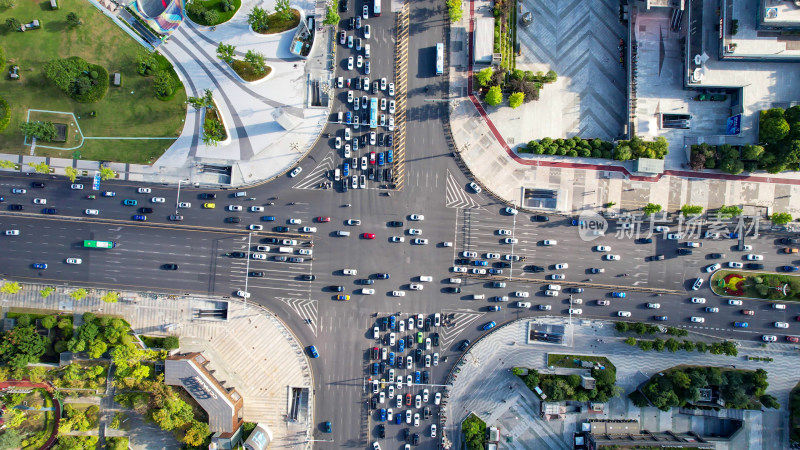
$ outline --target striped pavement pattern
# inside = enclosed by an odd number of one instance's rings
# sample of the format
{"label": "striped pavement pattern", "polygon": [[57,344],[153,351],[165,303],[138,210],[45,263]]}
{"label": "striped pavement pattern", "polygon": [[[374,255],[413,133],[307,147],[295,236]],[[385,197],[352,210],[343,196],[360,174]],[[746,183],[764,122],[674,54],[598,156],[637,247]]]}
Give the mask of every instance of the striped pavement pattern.
{"label": "striped pavement pattern", "polygon": [[307,320],[306,324],[311,330],[315,337],[317,336],[318,328],[318,319],[317,321],[318,313],[318,301],[311,299],[285,298],[281,297],[276,297],[276,299],[281,301],[289,306],[297,315],[303,319],[310,319],[310,323]]}
{"label": "striped pavement pattern", "polygon": [[406,127],[407,90],[408,62],[409,28],[409,2],[404,2],[403,6],[396,16],[397,25],[395,59],[395,97],[396,105],[395,120],[396,130],[394,140],[394,182],[396,190],[402,190],[405,182],[405,161]]}
{"label": "striped pavement pattern", "polygon": [[323,189],[318,187],[319,183],[330,181],[333,181],[327,176],[333,171],[335,167],[334,155],[332,151],[327,154],[317,166],[306,174],[307,175],[292,187],[295,189]]}
{"label": "striped pavement pattern", "polygon": [[450,313],[454,315],[450,322],[456,324],[451,326],[445,326],[441,328],[440,337],[441,346],[446,347],[453,343],[461,332],[465,329],[473,322],[485,314],[469,310],[443,310],[443,315],[448,316]]}
{"label": "striped pavement pattern", "polygon": [[446,207],[453,208],[478,208],[480,207],[479,203],[472,198],[465,190],[462,185],[461,187],[448,168],[447,173],[445,194],[446,196]]}

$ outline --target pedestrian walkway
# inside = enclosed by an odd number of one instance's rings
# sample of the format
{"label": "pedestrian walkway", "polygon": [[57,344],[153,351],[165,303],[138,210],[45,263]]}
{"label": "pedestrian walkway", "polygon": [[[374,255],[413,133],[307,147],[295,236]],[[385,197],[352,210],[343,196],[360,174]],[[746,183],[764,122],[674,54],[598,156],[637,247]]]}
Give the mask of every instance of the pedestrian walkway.
{"label": "pedestrian walkway", "polygon": [[[224,386],[234,387],[244,398],[243,417],[245,421],[267,423],[272,432],[274,445],[290,448],[305,448],[305,432],[312,433],[313,411],[313,386],[311,370],[301,344],[292,333],[277,317],[258,305],[200,297],[157,296],[132,292],[122,292],[118,303],[106,303],[99,299],[108,291],[92,289],[86,299],[74,301],[68,295],[74,288],[57,287],[55,292],[43,299],[39,292],[45,285],[24,284],[22,292],[12,295],[2,293],[3,313],[12,308],[30,308],[71,313],[75,315],[91,312],[96,314],[124,317],[136,333],[157,336],[179,335],[182,352],[202,352],[210,362],[208,368]],[[289,407],[291,387],[309,389],[309,411],[306,423],[290,423],[284,419]],[[227,320],[210,320],[198,319],[197,310],[219,310],[227,308]]]}
{"label": "pedestrian walkway", "polygon": [[[649,431],[687,431],[678,428],[681,416],[676,409],[653,416],[657,408],[636,408],[625,397],[641,383],[656,373],[681,364],[723,367],[751,370],[762,368],[768,371],[768,394],[774,395],[782,406],[780,410],[732,412],[748,418],[745,432],[735,440],[719,448],[742,448],[743,443],[761,441],[761,449],[780,449],[788,442],[788,419],[787,408],[790,392],[800,379],[795,367],[796,352],[792,346],[784,345],[775,346],[772,363],[748,361],[743,356],[735,357],[692,352],[645,352],[629,346],[616,337],[612,323],[586,320],[575,322],[566,332],[574,335],[574,344],[565,346],[525,341],[531,320],[518,320],[498,328],[474,344],[456,365],[447,398],[445,428],[449,439],[459,448],[461,438],[459,424],[472,412],[491,425],[506,422],[505,430],[514,427],[517,437],[527,436],[528,442],[521,438],[525,448],[541,448],[542,442],[547,442],[546,448],[569,448],[571,437],[577,423],[587,418],[636,419]],[[612,399],[603,413],[587,415],[569,414],[566,420],[546,422],[538,416],[539,400],[510,369],[514,367],[532,368],[544,373],[550,373],[547,363],[547,353],[605,356],[616,366],[617,384],[622,390],[620,397]],[[543,318],[534,322],[565,325],[562,318]],[[528,426],[527,434],[517,427],[517,419]],[[686,421],[686,430],[701,426],[692,421]],[[748,355],[761,356],[757,348],[747,350]],[[515,415],[508,415],[513,407]],[[694,339],[691,333],[687,339]]]}
{"label": "pedestrian walkway", "polygon": [[[495,124],[474,89],[472,72],[473,18],[478,15],[477,8],[483,5],[482,0],[470,0],[461,22],[452,26],[449,46],[451,65],[465,70],[450,70],[450,125],[457,157],[464,162],[477,182],[505,201],[525,208],[533,206],[525,202],[523,188],[549,189],[557,193],[558,202],[552,212],[570,214],[602,208],[606,203],[613,203],[618,211],[637,211],[648,203],[660,204],[667,212],[678,211],[683,204],[698,205],[710,210],[725,205],[743,205],[746,214],[765,214],[767,206],[775,211],[800,216],[800,203],[789,201],[800,194],[800,173],[788,172],[777,174],[732,175],[711,171],[693,171],[669,165],[663,174],[652,177],[634,173],[633,162],[619,162],[600,159],[518,154],[512,147],[523,142],[509,142]],[[452,45],[460,41],[463,45]]]}

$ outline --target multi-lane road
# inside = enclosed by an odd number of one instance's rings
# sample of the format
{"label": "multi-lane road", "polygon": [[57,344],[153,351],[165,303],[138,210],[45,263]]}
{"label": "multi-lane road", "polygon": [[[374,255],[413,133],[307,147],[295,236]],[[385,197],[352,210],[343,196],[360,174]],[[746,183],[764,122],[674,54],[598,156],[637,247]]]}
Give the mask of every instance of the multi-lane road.
{"label": "multi-lane road", "polygon": [[[776,321],[790,322],[789,334],[794,334],[800,307],[791,303],[785,310],[773,309],[768,302],[746,301],[744,307],[729,306],[704,286],[692,292],[690,284],[712,262],[745,261],[734,240],[694,239],[704,244],[691,255],[679,256],[677,252],[687,241],[668,240],[658,233],[651,244],[614,236],[615,223],[604,237],[586,243],[568,217],[552,216],[549,222],[533,222],[530,214],[508,215],[501,211],[507,206],[472,191],[455,162],[442,134],[447,103],[437,102],[445,94],[443,80],[434,76],[433,46],[442,40],[443,11],[437,2],[415,2],[410,9],[408,77],[402,187],[387,197],[374,181],[365,189],[317,189],[327,172],[344,161],[331,140],[321,140],[302,163],[303,173],[246,189],[245,197],[234,197],[235,190],[216,191],[216,200],[201,199],[202,191],[182,186],[179,200],[193,203],[180,211],[185,220],[171,223],[167,218],[175,212],[177,186],[150,186],[152,193],[138,194],[139,185],[116,181],[103,182],[100,190],[116,192],[112,198],[87,190],[71,190],[65,178],[7,175],[0,177],[0,196],[5,198],[0,219],[0,230],[19,229],[19,236],[0,235],[3,251],[0,258],[4,278],[166,292],[233,296],[246,285],[253,301],[269,307],[288,323],[305,345],[315,345],[322,356],[314,361],[316,439],[333,439],[333,443],[317,442],[318,448],[362,447],[378,440],[386,448],[401,448],[405,427],[420,434],[424,448],[436,447],[429,435],[431,419],[418,426],[386,424],[387,439],[377,438],[378,412],[370,408],[371,347],[391,347],[373,338],[372,330],[379,319],[394,314],[405,321],[413,314],[452,313],[451,325],[426,332],[426,337],[439,332],[440,345],[424,353],[439,352],[441,364],[427,369],[415,361],[412,370],[395,368],[404,378],[418,370],[431,372],[430,394],[434,396],[455,358],[461,340],[478,338],[485,323],[539,315],[568,315],[569,294],[546,298],[544,285],[552,283],[585,288],[571,299],[582,298],[582,317],[616,320],[617,311],[631,311],[630,321],[651,321],[655,314],[669,317],[663,324],[695,328],[717,336],[759,340],[763,334],[779,334],[772,324]],[[363,21],[372,25],[370,78],[394,81],[395,21],[384,1],[384,15]],[[494,278],[452,273],[462,251],[477,251],[480,261],[489,253],[526,257]],[[797,263],[795,257],[781,253],[776,234],[747,240],[764,259],[765,271]],[[277,245],[264,242],[273,238],[298,240],[293,256],[302,248],[314,250],[301,264],[275,261]],[[232,252],[255,251],[257,245],[270,245],[267,260],[233,258]],[[112,240],[119,244],[114,250],[84,249],[83,239]],[[57,215],[42,215],[33,198],[45,198]],[[346,88],[338,91],[334,112],[347,109]],[[412,245],[411,227],[421,229],[427,245]],[[146,223],[130,220],[143,207],[153,208]],[[512,229],[516,244],[504,244],[499,229]],[[363,2],[351,2],[349,13],[343,13],[344,28],[354,10],[360,12]],[[462,278],[461,293],[449,293],[450,278]],[[421,291],[409,289],[421,276],[432,276]],[[330,124],[324,132],[341,137],[344,125]],[[338,301],[332,286],[343,286],[349,301]],[[341,46],[337,55],[340,63],[356,53]],[[339,65],[338,75],[355,78],[356,72]],[[749,329],[733,329],[733,321],[748,320]],[[333,434],[324,434],[321,423],[333,421]],[[544,273],[522,270],[526,265],[544,266]],[[556,272],[566,276],[563,283],[546,279]],[[516,300],[532,302],[532,308],[514,308]],[[604,261],[603,254],[620,254],[621,261]],[[704,306],[689,302],[692,296],[708,298]],[[403,388],[396,392],[418,394],[423,387]],[[410,221],[409,214],[425,214],[424,222]],[[243,212],[227,212],[227,205],[242,205]],[[509,303],[488,301],[495,296],[509,296]],[[265,230],[249,233],[250,224],[262,224]],[[65,264],[70,256],[83,259],[80,265]],[[23,212],[9,211],[10,204],[24,204]],[[705,324],[690,323],[691,316],[704,316]],[[33,180],[48,183],[44,189],[31,188]],[[723,260],[707,259],[710,253],[725,253]],[[137,199],[137,207],[123,206],[124,199]],[[598,244],[612,247],[610,252],[593,251]],[[85,216],[84,209],[99,209],[98,216]],[[289,226],[290,233],[273,232],[276,226]],[[529,292],[529,298],[513,298],[515,291]],[[609,297],[614,291],[628,293],[625,299]],[[48,263],[47,270],[33,269],[32,263]],[[150,203],[153,196],[167,198],[164,204]],[[720,307],[718,313],[704,313],[705,306]],[[754,316],[742,316],[743,307],[757,311]],[[317,233],[302,233],[303,226],[317,227]],[[11,188],[26,188],[27,194],[11,194]],[[343,269],[357,269],[357,276],[343,275]],[[248,212],[250,206],[264,206],[264,212]],[[163,270],[163,264],[178,264],[178,270]],[[389,280],[375,279],[377,273],[390,273]],[[205,201],[214,201],[215,209],[202,209]],[[391,236],[404,236],[405,243],[391,242]],[[648,301],[661,304],[658,310],[646,308]],[[663,261],[650,261],[651,255],[665,254]],[[492,287],[493,281],[506,281],[505,288]],[[568,263],[568,269],[554,270],[556,263]],[[224,221],[228,216],[242,219],[238,224]],[[403,227],[389,227],[390,221],[403,221]],[[264,277],[247,277],[248,272],[263,272]],[[502,305],[501,311],[489,312],[490,305]],[[504,260],[487,260],[495,269]],[[610,300],[610,306],[599,306],[596,300]],[[544,239],[557,240],[557,245],[543,245]],[[348,219],[360,219],[360,225],[348,225]],[[375,233],[376,239],[362,238],[363,233]],[[350,236],[337,236],[339,230],[351,231]],[[407,293],[402,297],[390,296],[396,290]],[[376,290],[371,296],[363,294],[363,288]],[[316,217],[331,217],[330,222],[318,222]],[[540,311],[538,305],[550,305],[550,311]],[[302,224],[288,224],[289,219],[301,219]],[[604,273],[591,273],[591,268],[604,268]],[[358,157],[376,149],[360,149]],[[312,281],[303,281],[303,275],[315,275]],[[276,221],[263,221],[262,216],[274,216]],[[472,300],[474,294],[485,295],[484,299]],[[403,405],[402,410],[423,411]]]}

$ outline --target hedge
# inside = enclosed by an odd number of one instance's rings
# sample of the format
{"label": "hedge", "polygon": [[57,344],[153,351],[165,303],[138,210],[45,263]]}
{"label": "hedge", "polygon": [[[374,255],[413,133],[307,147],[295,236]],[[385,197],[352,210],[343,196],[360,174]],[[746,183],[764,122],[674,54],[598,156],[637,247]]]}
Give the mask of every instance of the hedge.
{"label": "hedge", "polygon": [[107,70],[102,66],[93,64],[89,64],[89,72],[92,73],[97,72],[97,78],[92,81],[96,82],[90,91],[83,95],[74,95],[73,98],[77,101],[83,103],[93,103],[102,99],[108,92],[110,76]]}

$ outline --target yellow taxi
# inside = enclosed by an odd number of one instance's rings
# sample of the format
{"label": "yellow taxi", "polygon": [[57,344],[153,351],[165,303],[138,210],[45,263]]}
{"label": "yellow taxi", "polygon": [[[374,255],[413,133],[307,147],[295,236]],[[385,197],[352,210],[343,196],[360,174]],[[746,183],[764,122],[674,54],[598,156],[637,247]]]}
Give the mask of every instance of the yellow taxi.
{"label": "yellow taxi", "polygon": [[215,209],[215,203],[208,202],[203,204],[203,208],[208,209]]}

